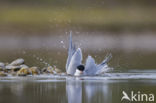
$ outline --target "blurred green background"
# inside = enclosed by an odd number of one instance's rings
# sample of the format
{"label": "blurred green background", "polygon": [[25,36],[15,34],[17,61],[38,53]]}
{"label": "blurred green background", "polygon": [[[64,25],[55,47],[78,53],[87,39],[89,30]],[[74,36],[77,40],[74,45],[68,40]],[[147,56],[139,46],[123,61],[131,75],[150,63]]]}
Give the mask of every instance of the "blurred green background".
{"label": "blurred green background", "polygon": [[47,34],[51,32],[62,32],[71,30],[80,31],[106,31],[113,32],[132,31],[130,32],[150,31],[155,32],[156,30],[156,2],[155,0],[3,0],[5,1],[0,0],[0,32],[6,32],[10,33],[15,32],[19,32],[19,31],[31,34],[37,33],[40,34]]}

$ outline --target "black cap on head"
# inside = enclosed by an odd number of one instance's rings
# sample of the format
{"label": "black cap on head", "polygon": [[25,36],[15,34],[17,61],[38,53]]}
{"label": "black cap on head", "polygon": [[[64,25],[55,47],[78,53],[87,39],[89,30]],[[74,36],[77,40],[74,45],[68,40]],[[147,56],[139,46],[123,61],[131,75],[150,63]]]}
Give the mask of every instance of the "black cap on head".
{"label": "black cap on head", "polygon": [[80,65],[76,67],[78,68],[77,69],[81,71],[84,71],[85,68],[84,65]]}

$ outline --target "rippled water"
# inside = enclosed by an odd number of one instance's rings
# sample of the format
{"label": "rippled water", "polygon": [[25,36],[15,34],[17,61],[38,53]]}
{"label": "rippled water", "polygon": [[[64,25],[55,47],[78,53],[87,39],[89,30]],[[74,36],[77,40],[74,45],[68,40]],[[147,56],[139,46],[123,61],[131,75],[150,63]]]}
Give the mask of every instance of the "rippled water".
{"label": "rippled water", "polygon": [[[60,76],[48,75],[50,76],[42,75],[35,77],[29,76],[31,77],[13,77],[1,78],[0,83],[0,93],[1,97],[0,99],[0,103],[12,103],[10,102],[19,103],[49,103],[53,102],[58,103],[107,103],[121,103],[122,91],[127,91],[125,92],[129,93],[133,91],[137,93],[139,91],[143,93],[151,93],[155,94],[156,92],[156,80],[155,82],[156,77],[156,73],[146,72],[148,73],[109,73],[99,77],[95,76],[96,77],[76,77]],[[153,78],[148,77],[151,75]]]}

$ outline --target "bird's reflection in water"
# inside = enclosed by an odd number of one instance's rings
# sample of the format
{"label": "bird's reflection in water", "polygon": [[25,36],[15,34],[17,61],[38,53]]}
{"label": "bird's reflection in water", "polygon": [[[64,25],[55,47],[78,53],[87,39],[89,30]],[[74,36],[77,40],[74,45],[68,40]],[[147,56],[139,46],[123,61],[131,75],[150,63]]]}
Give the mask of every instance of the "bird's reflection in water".
{"label": "bird's reflection in water", "polygon": [[73,80],[67,80],[66,85],[66,91],[67,95],[68,103],[95,103],[95,102],[102,103],[100,102],[106,103],[111,102],[112,96],[112,91],[110,87],[109,88],[109,83],[98,83],[94,81],[93,82],[91,81],[74,80]]}
{"label": "bird's reflection in water", "polygon": [[73,81],[68,80],[66,83],[66,90],[68,101],[68,103],[81,103],[82,101],[82,81],[78,80],[75,81],[71,80]]}

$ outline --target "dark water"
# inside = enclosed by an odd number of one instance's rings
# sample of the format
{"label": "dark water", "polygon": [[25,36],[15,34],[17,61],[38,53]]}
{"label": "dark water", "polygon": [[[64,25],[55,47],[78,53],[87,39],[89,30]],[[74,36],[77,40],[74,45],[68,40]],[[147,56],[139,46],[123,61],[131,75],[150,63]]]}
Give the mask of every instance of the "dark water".
{"label": "dark water", "polygon": [[[19,81],[21,82],[16,81],[12,82],[4,82],[4,81],[0,83],[0,95],[1,95],[0,99],[0,103],[54,103],[104,103],[121,103],[122,94],[122,90],[129,94],[133,90],[136,94],[139,90],[142,93],[147,93],[147,94],[151,93],[156,94],[156,84],[155,80],[101,80],[103,81],[95,80],[75,80],[59,81],[55,81],[51,80],[53,81],[45,81],[35,82],[29,81],[25,82]],[[126,99],[124,102],[127,103]]]}

